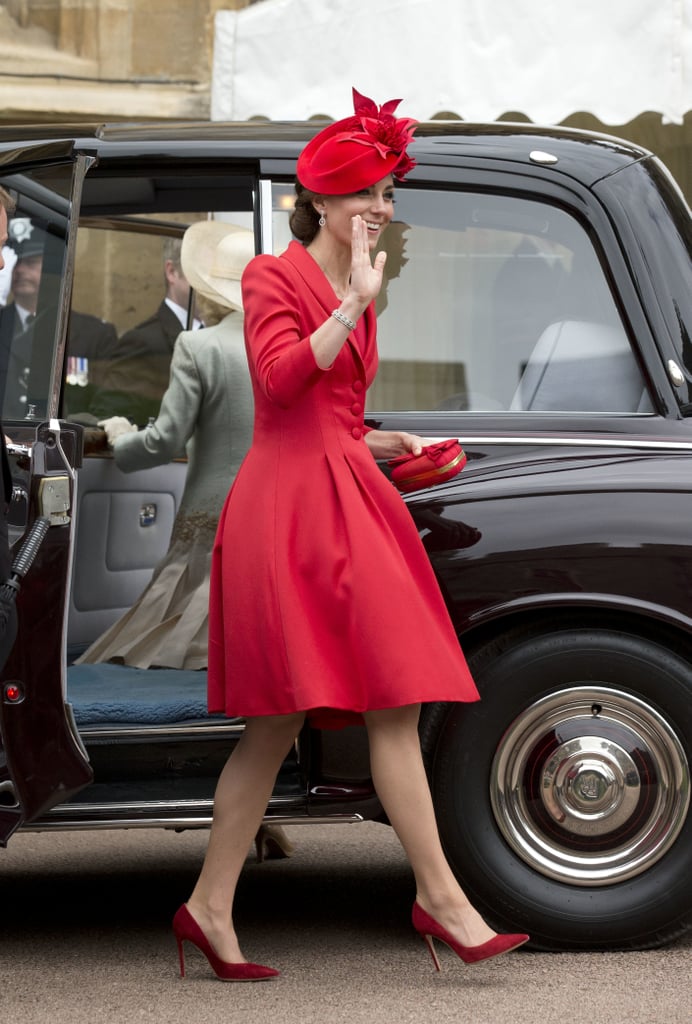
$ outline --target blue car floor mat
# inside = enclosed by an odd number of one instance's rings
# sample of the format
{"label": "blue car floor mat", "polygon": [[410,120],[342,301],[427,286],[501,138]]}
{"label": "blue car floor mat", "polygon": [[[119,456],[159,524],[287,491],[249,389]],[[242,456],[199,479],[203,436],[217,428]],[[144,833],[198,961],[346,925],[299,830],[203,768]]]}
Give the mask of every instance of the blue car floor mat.
{"label": "blue car floor mat", "polygon": [[77,726],[101,724],[166,724],[208,718],[206,696],[207,675],[205,670],[143,669],[108,663],[70,665],[67,670],[67,700],[72,706]]}

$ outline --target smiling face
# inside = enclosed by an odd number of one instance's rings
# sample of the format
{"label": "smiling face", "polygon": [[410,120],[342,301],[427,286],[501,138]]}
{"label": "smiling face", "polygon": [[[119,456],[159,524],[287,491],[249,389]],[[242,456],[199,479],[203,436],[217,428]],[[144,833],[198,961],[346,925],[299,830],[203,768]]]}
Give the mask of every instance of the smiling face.
{"label": "smiling face", "polygon": [[371,251],[375,248],[384,230],[392,219],[394,213],[395,191],[393,177],[389,175],[372,186],[355,193],[342,196],[328,196],[318,197],[314,204],[318,213],[324,213],[326,224],[320,231],[350,249],[352,233],[352,219],[357,213],[366,222]]}

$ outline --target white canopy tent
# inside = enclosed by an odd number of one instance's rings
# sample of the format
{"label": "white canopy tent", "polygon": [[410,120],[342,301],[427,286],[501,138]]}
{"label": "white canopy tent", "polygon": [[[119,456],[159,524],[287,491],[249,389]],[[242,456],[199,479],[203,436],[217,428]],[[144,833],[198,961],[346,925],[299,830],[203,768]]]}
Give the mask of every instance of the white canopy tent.
{"label": "white canopy tent", "polygon": [[589,112],[606,125],[622,125],[648,111],[660,113],[663,123],[679,124],[692,105],[692,0],[504,0],[263,0],[239,11],[221,11],[216,15],[212,94],[213,120],[244,120],[258,116],[276,120],[301,120],[321,114],[336,119],[350,113],[350,85],[379,102],[403,95],[401,113],[423,120],[452,113],[468,121],[492,121],[509,112],[521,112],[534,123],[554,124],[577,112]]}

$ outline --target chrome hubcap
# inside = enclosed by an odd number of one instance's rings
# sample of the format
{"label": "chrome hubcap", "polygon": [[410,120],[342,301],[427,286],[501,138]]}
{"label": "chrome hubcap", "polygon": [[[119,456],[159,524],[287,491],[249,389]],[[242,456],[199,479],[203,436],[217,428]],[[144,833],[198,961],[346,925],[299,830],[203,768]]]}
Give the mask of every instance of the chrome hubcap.
{"label": "chrome hubcap", "polygon": [[672,846],[684,823],[690,805],[690,771],[681,743],[668,722],[651,706],[629,694],[611,688],[585,687],[567,689],[536,702],[514,721],[501,740],[491,771],[491,798],[496,821],[510,847],[533,868],[546,876],[575,885],[604,885],[635,876],[650,867]]}

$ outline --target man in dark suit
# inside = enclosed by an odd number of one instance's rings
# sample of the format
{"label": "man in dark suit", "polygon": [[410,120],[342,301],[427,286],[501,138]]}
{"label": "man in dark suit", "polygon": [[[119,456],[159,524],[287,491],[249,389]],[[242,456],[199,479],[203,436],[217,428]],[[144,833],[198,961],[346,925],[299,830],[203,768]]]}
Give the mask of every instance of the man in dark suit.
{"label": "man in dark suit", "polygon": [[[150,418],[157,416],[162,396],[168,385],[171,359],[175,342],[181,331],[186,329],[190,291],[190,287],[182,272],[180,261],[180,239],[168,238],[164,242],[163,264],[165,288],[165,297],[156,311],[144,321],[122,335],[119,341],[102,390],[94,399],[93,408],[102,420],[114,415],[123,416],[141,427],[146,426]],[[200,326],[199,321],[194,321],[193,326]]]}

